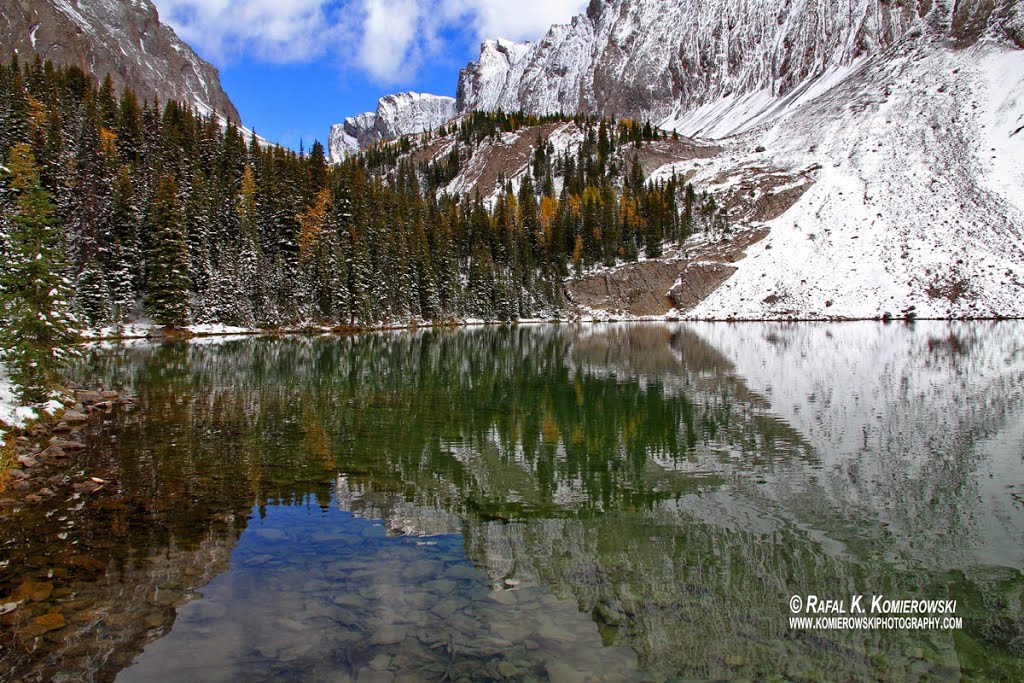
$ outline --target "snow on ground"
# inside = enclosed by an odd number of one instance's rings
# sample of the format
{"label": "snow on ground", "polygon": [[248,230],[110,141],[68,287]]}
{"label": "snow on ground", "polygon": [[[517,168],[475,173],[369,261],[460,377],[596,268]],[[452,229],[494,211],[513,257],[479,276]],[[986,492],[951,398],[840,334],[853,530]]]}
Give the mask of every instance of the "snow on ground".
{"label": "snow on ground", "polygon": [[[14,392],[13,386],[4,365],[0,362],[0,424],[12,427],[20,426],[26,419],[32,419],[37,416],[30,414],[31,409],[21,408]],[[0,429],[0,435],[4,431]]]}
{"label": "snow on ground", "polygon": [[[87,340],[122,339],[141,339],[159,336],[160,328],[152,323],[143,321],[120,326],[109,326],[86,330],[80,335]],[[252,328],[233,326],[218,323],[190,325],[184,329],[193,335],[198,336],[244,335],[259,334],[259,330]]]}
{"label": "snow on ground", "polygon": [[191,333],[198,336],[215,336],[219,335],[234,336],[255,334],[258,332],[250,328],[220,324],[207,324],[191,325],[186,329]]}
{"label": "snow on ground", "polygon": [[36,408],[21,405],[18,399],[12,382],[3,363],[0,363],[0,437],[5,433],[4,426],[12,428],[22,427],[27,423],[40,417],[40,412],[50,414],[65,407],[63,404],[54,399]]}
{"label": "snow on ground", "polygon": [[153,324],[146,322],[137,322],[119,326],[108,326],[86,330],[81,333],[82,338],[88,340],[111,339],[133,339],[146,338],[154,335],[157,329]]}
{"label": "snow on ground", "polygon": [[834,65],[821,74],[810,79],[784,97],[776,97],[768,88],[737,95],[729,94],[714,100],[703,106],[671,116],[659,124],[660,128],[678,131],[690,137],[711,138],[723,138],[742,133],[773,119],[785,110],[795,108],[814,99],[839,84],[858,69],[864,62],[864,57],[848,63]]}
{"label": "snow on ground", "polygon": [[793,109],[772,122],[724,142],[727,151],[714,159],[679,163],[656,174],[692,171],[694,184],[728,186],[730,175],[771,165],[796,172],[814,168],[817,182],[787,213],[769,223],[770,237],[749,249],[736,274],[688,315],[692,318],[868,318],[911,311],[920,317],[1024,316],[1024,89],[1024,51],[987,42],[959,52],[940,45],[907,45],[858,65],[850,76],[815,98],[800,97]]}

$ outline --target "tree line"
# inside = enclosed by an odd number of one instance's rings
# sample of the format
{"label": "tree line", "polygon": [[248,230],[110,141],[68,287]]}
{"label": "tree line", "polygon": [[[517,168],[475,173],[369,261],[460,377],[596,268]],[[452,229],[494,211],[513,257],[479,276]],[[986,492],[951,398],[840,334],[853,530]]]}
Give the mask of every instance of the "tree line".
{"label": "tree line", "polygon": [[[0,342],[10,366],[39,368],[36,378],[22,373],[23,385],[44,386],[49,361],[78,330],[142,321],[170,327],[209,323],[267,328],[304,324],[361,327],[411,321],[502,320],[556,314],[562,305],[562,279],[594,265],[657,255],[664,241],[684,239],[705,207],[692,188],[674,179],[650,184],[625,150],[662,137],[648,125],[575,117],[586,136],[577,154],[557,153],[548,141],[537,139],[530,171],[492,197],[447,193],[438,179],[459,171],[436,162],[411,162],[408,139],[369,150],[339,165],[329,165],[320,142],[298,153],[265,142],[212,115],[203,116],[179,102],[140,101],[129,88],[115,94],[110,77],[99,83],[75,66],[61,67],[38,60],[21,65],[16,57],[0,68],[0,159],[7,160],[0,181],[0,322],[5,332]],[[547,121],[519,114],[473,114],[436,133],[457,138],[447,164],[461,164],[485,138]]]}

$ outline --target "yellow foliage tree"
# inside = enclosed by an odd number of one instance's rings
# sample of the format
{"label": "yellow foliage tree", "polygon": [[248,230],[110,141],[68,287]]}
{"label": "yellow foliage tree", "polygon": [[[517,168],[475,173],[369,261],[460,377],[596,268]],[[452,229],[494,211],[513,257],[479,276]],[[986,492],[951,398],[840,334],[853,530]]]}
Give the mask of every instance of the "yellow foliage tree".
{"label": "yellow foliage tree", "polygon": [[319,193],[313,203],[303,212],[298,217],[300,225],[298,240],[300,262],[307,262],[314,252],[324,229],[332,198],[330,190],[324,187]]}
{"label": "yellow foliage tree", "polygon": [[110,159],[116,158],[117,152],[117,134],[112,130],[106,127],[101,127],[100,132],[100,138],[102,147],[105,155]]}
{"label": "yellow foliage tree", "polygon": [[568,199],[568,209],[573,219],[579,220],[582,215],[582,202],[580,196],[575,194],[571,194]]}
{"label": "yellow foliage tree", "polygon": [[582,271],[583,240],[581,235],[576,235],[572,258],[572,262],[578,273]]}

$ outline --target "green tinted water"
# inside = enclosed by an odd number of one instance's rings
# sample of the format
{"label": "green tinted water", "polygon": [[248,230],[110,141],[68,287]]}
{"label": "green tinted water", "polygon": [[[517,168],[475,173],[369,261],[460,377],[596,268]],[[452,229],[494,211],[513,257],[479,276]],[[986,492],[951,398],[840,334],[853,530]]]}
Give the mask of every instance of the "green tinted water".
{"label": "green tinted water", "polygon": [[[1012,680],[1024,677],[1024,326],[1017,324],[845,324],[547,326],[374,334],[351,338],[267,338],[91,350],[79,374],[84,383],[126,390],[136,401],[84,434],[88,449],[65,476],[98,476],[114,483],[92,495],[61,496],[0,521],[4,565],[0,596],[29,579],[53,584],[52,596],[3,617],[1,656],[12,680],[562,680]],[[963,629],[827,631],[790,628],[792,595],[842,599],[855,594],[956,599]],[[49,611],[62,613],[67,625],[37,638],[24,635],[27,619]]]}

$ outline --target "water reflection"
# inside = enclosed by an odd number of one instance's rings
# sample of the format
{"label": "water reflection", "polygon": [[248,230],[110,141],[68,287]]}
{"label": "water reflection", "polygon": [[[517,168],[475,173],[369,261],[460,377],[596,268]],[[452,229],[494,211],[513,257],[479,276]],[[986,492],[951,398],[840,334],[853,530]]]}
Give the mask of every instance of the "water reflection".
{"label": "water reflection", "polygon": [[[1024,351],[1020,323],[918,323],[914,325],[834,324],[556,326],[376,334],[350,338],[278,338],[93,351],[81,373],[134,393],[137,404],[88,436],[89,452],[75,467],[111,478],[118,488],[84,500],[53,501],[41,520],[37,509],[0,521],[4,550],[12,559],[0,581],[0,596],[29,579],[54,583],[53,597],[3,617],[4,660],[21,679],[109,680],[131,660],[123,680],[411,679],[682,678],[895,679],[1020,678],[1024,653]],[[787,598],[794,593],[842,596],[856,593],[957,598],[966,623],[963,632],[806,632],[789,630]],[[72,616],[64,630],[25,638],[27,619],[51,608]]]}
{"label": "water reflection", "polygon": [[492,591],[483,573],[467,560],[461,537],[448,535],[424,539],[386,536],[384,525],[338,511],[276,506],[250,528],[233,552],[231,569],[203,589],[203,599],[182,608],[173,633],[149,647],[135,666],[122,672],[119,681],[359,680],[388,681],[397,675],[409,680],[546,679],[570,671],[594,667],[588,657],[601,649],[603,680],[637,679],[636,654],[625,648],[603,648],[596,624],[578,611],[575,601],[559,600],[540,588]]}

